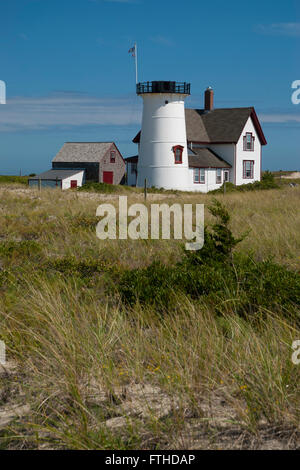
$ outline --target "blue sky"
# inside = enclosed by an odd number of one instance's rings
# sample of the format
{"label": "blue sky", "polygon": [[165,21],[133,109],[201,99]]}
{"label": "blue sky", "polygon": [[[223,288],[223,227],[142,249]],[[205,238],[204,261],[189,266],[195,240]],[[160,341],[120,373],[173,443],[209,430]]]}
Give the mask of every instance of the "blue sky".
{"label": "blue sky", "polygon": [[139,80],[174,80],[191,82],[191,94],[186,103],[187,107],[203,108],[203,91],[209,85],[215,89],[215,107],[255,106],[269,144],[263,150],[263,169],[300,169],[300,107],[291,103],[292,81],[300,79],[300,7],[297,1],[276,2],[267,0],[253,0],[249,2],[214,0],[209,1],[191,0],[0,0],[0,79],[7,84],[7,105],[0,105],[0,174],[12,174],[38,172],[48,169],[53,158],[65,141],[115,141],[125,157],[136,153],[136,147],[131,141],[140,127],[142,100],[135,95],[135,79],[134,60],[127,52],[136,40],[138,46]]}

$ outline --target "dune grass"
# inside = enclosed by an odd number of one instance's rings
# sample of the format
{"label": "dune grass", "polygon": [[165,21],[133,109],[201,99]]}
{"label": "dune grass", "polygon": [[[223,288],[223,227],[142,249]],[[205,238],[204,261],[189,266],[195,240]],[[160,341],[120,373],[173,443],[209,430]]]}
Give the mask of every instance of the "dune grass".
{"label": "dune grass", "polygon": [[[8,358],[17,364],[17,372],[0,377],[0,390],[7,390],[0,397],[0,408],[15,403],[30,404],[30,412],[0,428],[0,445],[4,448],[130,449],[205,448],[264,448],[267,439],[285,448],[296,448],[299,444],[299,383],[300,367],[291,362],[293,340],[300,339],[299,325],[281,305],[271,308],[258,305],[255,316],[237,315],[225,278],[222,299],[193,298],[174,288],[175,307],[158,312],[154,305],[137,302],[130,306],[123,301],[118,286],[122,273],[144,268],[156,260],[171,267],[182,260],[182,250],[177,240],[163,241],[100,241],[95,236],[96,208],[102,201],[118,205],[117,195],[88,194],[50,190],[38,191],[31,189],[20,192],[0,187],[0,338],[6,342]],[[280,191],[274,190],[214,196],[227,207],[231,217],[230,228],[236,237],[249,230],[249,234],[234,250],[246,257],[250,252],[258,264],[268,259],[294,273],[300,272],[300,238],[299,188],[285,188]],[[205,203],[207,223],[213,223],[214,217],[207,209],[213,196],[182,194],[149,195],[148,202]],[[143,195],[124,190],[129,202],[143,202]],[[237,436],[246,436],[241,445]]]}

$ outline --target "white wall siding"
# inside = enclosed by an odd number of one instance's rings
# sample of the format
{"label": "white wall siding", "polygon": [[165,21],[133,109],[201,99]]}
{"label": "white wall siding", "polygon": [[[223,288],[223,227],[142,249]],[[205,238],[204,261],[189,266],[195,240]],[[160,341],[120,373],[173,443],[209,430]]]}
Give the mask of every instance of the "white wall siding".
{"label": "white wall siding", "polygon": [[[251,183],[255,181],[260,181],[261,177],[261,144],[257,132],[250,116],[244,128],[236,147],[236,185],[239,185]],[[254,160],[253,179],[243,179],[243,160]],[[254,151],[244,151],[244,145],[243,138],[247,132],[251,132],[255,138],[254,143]]]}
{"label": "white wall siding", "polygon": [[224,171],[222,168],[221,173],[222,176],[221,183],[216,183],[216,179],[217,171],[215,168],[205,168],[205,183],[194,183],[194,168],[189,168],[189,179],[190,191],[196,191],[204,193],[206,193],[213,190],[218,189],[221,187],[224,181]]}
{"label": "white wall siding", "polygon": [[190,166],[189,171],[188,179],[189,183],[189,190],[192,191],[196,191],[204,193],[208,192],[207,191],[207,169],[205,169],[205,183],[194,183],[194,168],[191,168]]}
{"label": "white wall siding", "polygon": [[[150,93],[142,95],[144,101],[141,136],[139,154],[137,186],[143,186],[146,177],[149,187],[154,186],[158,188],[187,190],[189,189],[188,178],[189,174],[188,163],[184,101],[187,96],[183,94],[161,93]],[[183,147],[182,164],[175,164],[173,146],[180,145]]]}
{"label": "white wall siding", "polygon": [[77,187],[81,187],[84,184],[85,180],[84,175],[85,171],[81,171],[67,178],[64,178],[62,181],[62,190],[70,189],[71,185],[71,180],[76,180],[77,182]]}

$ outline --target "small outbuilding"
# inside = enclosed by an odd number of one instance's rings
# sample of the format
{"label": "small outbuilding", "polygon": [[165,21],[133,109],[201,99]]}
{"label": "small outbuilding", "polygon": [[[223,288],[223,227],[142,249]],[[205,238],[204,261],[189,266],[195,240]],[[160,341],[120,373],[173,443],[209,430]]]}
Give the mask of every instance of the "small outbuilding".
{"label": "small outbuilding", "polygon": [[42,173],[34,177],[29,178],[29,186],[34,187],[34,186],[49,187],[53,188],[57,187],[63,190],[75,188],[80,187],[85,183],[85,169],[59,169],[61,170],[53,169],[50,170]]}
{"label": "small outbuilding", "polygon": [[84,169],[87,182],[91,181],[96,182],[112,184],[119,184],[123,182],[125,174],[125,162],[119,150],[114,142],[66,142],[52,161],[52,168],[56,170],[63,169]]}

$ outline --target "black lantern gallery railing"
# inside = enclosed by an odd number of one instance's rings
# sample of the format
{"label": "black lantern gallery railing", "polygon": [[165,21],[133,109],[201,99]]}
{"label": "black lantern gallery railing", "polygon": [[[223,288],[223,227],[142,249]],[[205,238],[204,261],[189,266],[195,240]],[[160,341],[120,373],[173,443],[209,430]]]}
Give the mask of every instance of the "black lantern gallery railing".
{"label": "black lantern gallery railing", "polygon": [[136,84],[136,90],[137,94],[154,93],[169,93],[186,94],[190,95],[190,83],[183,82],[167,81],[154,81],[150,82],[144,82]]}

